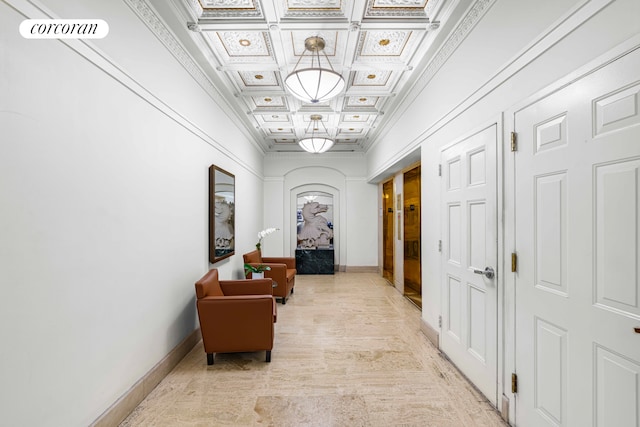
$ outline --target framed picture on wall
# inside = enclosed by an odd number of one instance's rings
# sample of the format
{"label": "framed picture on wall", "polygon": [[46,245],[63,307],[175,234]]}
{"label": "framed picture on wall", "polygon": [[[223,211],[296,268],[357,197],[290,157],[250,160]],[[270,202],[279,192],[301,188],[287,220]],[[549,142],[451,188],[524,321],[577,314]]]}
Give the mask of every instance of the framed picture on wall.
{"label": "framed picture on wall", "polygon": [[209,169],[209,260],[212,264],[235,254],[235,176],[228,172],[212,164]]}

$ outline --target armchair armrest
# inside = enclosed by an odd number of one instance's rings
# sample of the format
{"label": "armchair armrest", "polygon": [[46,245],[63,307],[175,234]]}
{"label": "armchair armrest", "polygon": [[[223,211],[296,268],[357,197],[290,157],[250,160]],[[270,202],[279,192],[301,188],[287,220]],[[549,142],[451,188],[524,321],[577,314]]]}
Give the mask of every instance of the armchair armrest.
{"label": "armchair armrest", "polygon": [[273,289],[272,280],[267,278],[263,279],[252,279],[230,280],[222,280],[219,282],[225,296],[244,295],[273,295]]}
{"label": "armchair armrest", "polygon": [[263,257],[262,259],[263,263],[267,264],[268,263],[285,264],[287,269],[294,269],[296,268],[295,263],[295,258],[293,257]]}

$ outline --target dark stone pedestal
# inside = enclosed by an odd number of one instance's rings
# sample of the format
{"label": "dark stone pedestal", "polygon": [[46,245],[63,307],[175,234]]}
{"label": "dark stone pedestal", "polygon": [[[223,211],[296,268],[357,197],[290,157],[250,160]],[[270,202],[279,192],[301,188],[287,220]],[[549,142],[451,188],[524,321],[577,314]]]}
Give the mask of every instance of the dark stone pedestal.
{"label": "dark stone pedestal", "polygon": [[296,249],[296,266],[297,274],[334,274],[334,249]]}

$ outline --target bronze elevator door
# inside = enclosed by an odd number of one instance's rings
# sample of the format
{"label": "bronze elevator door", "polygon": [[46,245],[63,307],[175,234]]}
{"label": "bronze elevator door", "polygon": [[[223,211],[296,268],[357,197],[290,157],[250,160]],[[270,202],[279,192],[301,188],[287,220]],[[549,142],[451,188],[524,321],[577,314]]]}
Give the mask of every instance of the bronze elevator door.
{"label": "bronze elevator door", "polygon": [[403,206],[404,210],[404,295],[419,307],[422,308],[421,285],[421,217],[420,212],[421,190],[421,167],[419,166],[404,174],[404,202]]}
{"label": "bronze elevator door", "polygon": [[393,284],[394,284],[394,216],[393,201],[394,197],[393,190],[393,180],[383,183],[383,200],[382,204],[383,208],[383,277]]}

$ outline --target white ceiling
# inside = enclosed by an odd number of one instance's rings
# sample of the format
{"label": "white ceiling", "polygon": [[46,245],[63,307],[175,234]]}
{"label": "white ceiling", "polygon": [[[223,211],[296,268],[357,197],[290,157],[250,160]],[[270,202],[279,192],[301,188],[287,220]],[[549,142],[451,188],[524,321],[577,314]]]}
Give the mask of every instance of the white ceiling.
{"label": "white ceiling", "polygon": [[[221,92],[236,109],[258,144],[267,152],[302,151],[296,142],[304,136],[312,114],[321,114],[328,131],[337,144],[329,151],[366,151],[386,124],[385,119],[414,87],[416,81],[446,38],[438,35],[445,27],[450,31],[455,23],[446,22],[454,15],[453,10],[468,7],[469,3],[452,0],[182,0],[198,21],[187,23],[194,37],[201,37],[208,52],[201,52],[225,87]],[[326,40],[325,51],[333,68],[345,78],[346,88],[341,95],[325,103],[315,104],[303,103],[287,93],[283,82],[305,51],[305,38],[318,35]]]}

